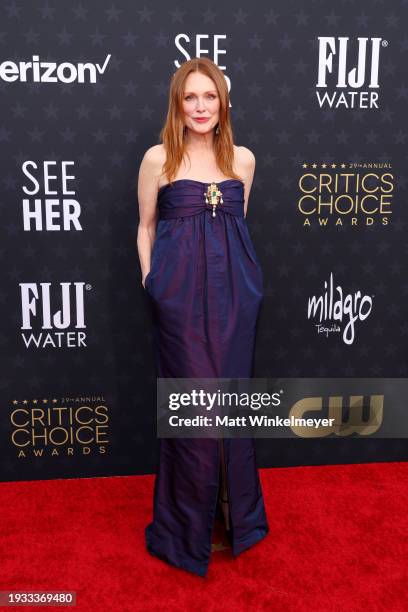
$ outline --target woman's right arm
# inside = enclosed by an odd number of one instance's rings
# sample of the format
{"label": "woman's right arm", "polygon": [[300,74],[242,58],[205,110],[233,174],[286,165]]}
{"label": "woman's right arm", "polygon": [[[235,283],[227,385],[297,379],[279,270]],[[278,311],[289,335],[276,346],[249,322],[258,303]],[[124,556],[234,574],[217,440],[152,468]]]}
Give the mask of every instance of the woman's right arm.
{"label": "woman's right arm", "polygon": [[157,218],[158,213],[157,208],[158,182],[162,165],[157,144],[146,151],[142,160],[139,171],[137,195],[139,206],[139,222],[137,234],[137,246],[141,269],[142,277],[142,285],[145,287],[144,283],[151,266],[151,255],[156,234]]}

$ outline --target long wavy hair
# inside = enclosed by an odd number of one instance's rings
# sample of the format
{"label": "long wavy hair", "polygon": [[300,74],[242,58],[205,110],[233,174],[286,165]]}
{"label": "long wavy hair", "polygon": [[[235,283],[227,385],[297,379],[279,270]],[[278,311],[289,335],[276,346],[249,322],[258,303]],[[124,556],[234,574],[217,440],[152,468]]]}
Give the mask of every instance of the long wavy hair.
{"label": "long wavy hair", "polygon": [[194,71],[200,72],[214,81],[220,100],[219,121],[214,131],[214,149],[217,165],[225,176],[241,180],[243,179],[233,171],[234,152],[233,133],[230,119],[229,96],[227,83],[223,73],[215,63],[208,58],[201,58],[194,58],[183,63],[172,76],[169,93],[169,105],[165,123],[159,134],[160,141],[164,146],[166,153],[166,160],[162,171],[170,184],[174,178],[186,152],[185,141],[185,128],[182,103],[185,90],[185,83],[189,74]]}

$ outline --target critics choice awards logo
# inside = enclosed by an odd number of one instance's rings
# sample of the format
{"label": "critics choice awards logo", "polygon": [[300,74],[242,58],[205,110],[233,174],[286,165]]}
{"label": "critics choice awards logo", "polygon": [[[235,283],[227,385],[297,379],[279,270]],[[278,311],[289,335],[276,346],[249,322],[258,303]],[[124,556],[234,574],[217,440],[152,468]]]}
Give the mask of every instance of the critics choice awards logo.
{"label": "critics choice awards logo", "polygon": [[86,455],[96,452],[103,455],[107,451],[109,428],[109,410],[103,396],[65,397],[58,399],[39,398],[18,400],[13,400],[10,415],[11,431],[10,435],[12,447],[17,451],[18,458],[69,455],[80,453]]}
{"label": "critics choice awards logo", "polygon": [[375,225],[388,226],[392,218],[394,190],[394,176],[390,163],[303,163],[298,183],[298,190],[297,209],[305,227],[316,225],[322,228],[329,226],[340,227],[348,226],[361,227],[367,227]]}

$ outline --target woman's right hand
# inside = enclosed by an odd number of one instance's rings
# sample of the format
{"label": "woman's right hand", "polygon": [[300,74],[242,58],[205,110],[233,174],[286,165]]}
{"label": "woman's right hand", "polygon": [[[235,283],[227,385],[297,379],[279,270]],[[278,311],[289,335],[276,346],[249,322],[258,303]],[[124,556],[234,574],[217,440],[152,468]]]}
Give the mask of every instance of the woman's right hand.
{"label": "woman's right hand", "polygon": [[144,289],[146,289],[145,282],[147,278],[148,274],[149,276],[149,271],[142,280],[142,285]]}

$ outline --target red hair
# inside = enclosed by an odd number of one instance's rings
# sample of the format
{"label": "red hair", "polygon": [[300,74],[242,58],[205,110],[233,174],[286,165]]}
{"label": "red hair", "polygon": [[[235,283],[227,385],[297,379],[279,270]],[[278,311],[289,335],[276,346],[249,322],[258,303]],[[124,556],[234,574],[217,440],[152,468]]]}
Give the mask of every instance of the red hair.
{"label": "red hair", "polygon": [[173,180],[182,162],[185,152],[184,124],[182,104],[185,88],[185,83],[189,74],[194,71],[200,72],[214,81],[220,100],[218,134],[214,132],[214,150],[216,158],[216,163],[225,176],[242,180],[233,170],[234,151],[233,134],[230,118],[229,97],[227,83],[223,73],[215,63],[206,57],[192,59],[183,63],[173,75],[170,84],[169,103],[166,121],[160,132],[159,137],[164,146],[166,153],[166,160],[162,170],[169,183]]}

